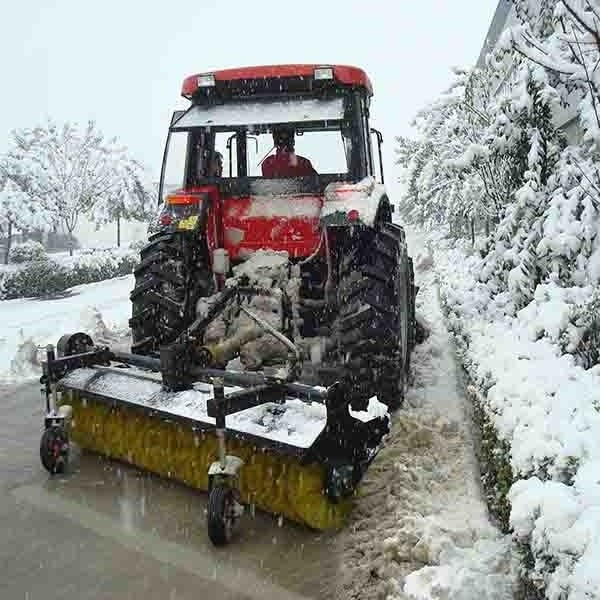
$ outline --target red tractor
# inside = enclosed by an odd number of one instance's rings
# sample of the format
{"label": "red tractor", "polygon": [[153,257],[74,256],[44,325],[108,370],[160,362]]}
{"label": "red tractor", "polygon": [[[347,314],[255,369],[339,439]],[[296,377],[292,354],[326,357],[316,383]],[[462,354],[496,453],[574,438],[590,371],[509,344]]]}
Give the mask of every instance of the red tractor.
{"label": "red tractor", "polygon": [[[160,226],[142,253],[132,297],[133,353],[152,354],[178,339],[198,318],[199,301],[225,289],[231,269],[257,251],[266,249],[287,254],[290,269],[296,265],[300,278],[297,298],[288,301],[288,331],[297,339],[326,338],[319,359],[323,373],[333,370],[352,380],[356,398],[375,394],[390,407],[397,407],[403,400],[415,330],[413,273],[402,227],[392,223],[393,208],[383,186],[382,135],[368,125],[372,86],[364,70],[350,66],[284,65],[229,69],[186,77],[181,94],[192,102],[187,110],[173,113],[165,150],[160,183]],[[260,166],[264,149],[276,145],[281,131],[293,140],[287,147],[291,170],[269,176]],[[315,165],[311,173],[294,174],[294,136]],[[287,161],[286,148],[277,148],[275,156]]]}
{"label": "red tractor", "polygon": [[209,538],[217,545],[227,543],[246,503],[321,530],[342,525],[349,513],[357,485],[389,429],[389,411],[402,405],[416,333],[413,271],[402,227],[392,222],[393,208],[383,186],[380,133],[369,127],[370,81],[361,69],[345,66],[287,65],[224,70],[187,77],[181,94],[192,102],[187,110],[173,113],[160,180],[160,215],[135,271],[131,354],[96,345],[86,333],[62,336],[55,351],[49,347],[43,373],[47,406],[40,452],[44,467],[52,474],[66,469],[71,439],[87,448],[209,492],[207,520]]}

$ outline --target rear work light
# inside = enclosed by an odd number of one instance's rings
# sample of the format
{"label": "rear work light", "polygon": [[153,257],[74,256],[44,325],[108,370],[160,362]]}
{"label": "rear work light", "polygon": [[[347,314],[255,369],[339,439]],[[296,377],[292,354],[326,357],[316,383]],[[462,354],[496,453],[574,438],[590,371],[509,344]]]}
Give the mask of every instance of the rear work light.
{"label": "rear work light", "polygon": [[197,84],[199,88],[206,87],[215,87],[215,78],[213,74],[200,74],[197,79]]}
{"label": "rear work light", "polygon": [[198,204],[200,198],[196,195],[190,194],[171,194],[166,197],[166,205],[193,205]]}
{"label": "rear work light", "polygon": [[333,67],[319,67],[314,69],[314,80],[333,80],[334,74]]}

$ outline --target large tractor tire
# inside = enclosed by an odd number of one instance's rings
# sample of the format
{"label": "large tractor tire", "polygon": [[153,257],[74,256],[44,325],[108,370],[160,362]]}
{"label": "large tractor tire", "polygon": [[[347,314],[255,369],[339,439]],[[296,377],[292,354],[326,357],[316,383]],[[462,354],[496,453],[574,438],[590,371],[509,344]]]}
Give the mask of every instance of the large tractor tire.
{"label": "large tractor tire", "polygon": [[213,287],[212,273],[208,267],[207,256],[204,243],[193,232],[173,232],[155,235],[141,251],[141,261],[135,270],[135,286],[130,295],[132,306],[132,317],[129,322],[132,332],[132,352],[139,354],[150,354],[158,352],[161,345],[172,343],[183,330],[195,320],[196,306],[199,297],[211,295]]}
{"label": "large tractor tire", "polygon": [[416,291],[414,276],[413,260],[409,257],[407,260],[408,264],[408,337],[408,354],[405,363],[405,369],[407,378],[410,378],[410,361],[413,350],[417,343],[417,332],[416,309],[415,305]]}
{"label": "large tractor tire", "polygon": [[380,223],[377,227],[358,230],[349,236],[339,263],[338,310],[335,325],[340,353],[345,366],[346,379],[350,382],[355,408],[363,407],[370,396],[375,395],[392,410],[399,408],[404,400],[408,376],[409,355],[414,343],[414,301],[411,283],[410,265],[402,228],[392,223]]}

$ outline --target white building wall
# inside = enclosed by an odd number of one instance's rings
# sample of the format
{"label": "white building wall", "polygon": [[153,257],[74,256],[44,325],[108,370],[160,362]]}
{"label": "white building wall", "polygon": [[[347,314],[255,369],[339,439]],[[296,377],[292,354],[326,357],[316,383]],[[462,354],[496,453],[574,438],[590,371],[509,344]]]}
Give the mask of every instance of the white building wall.
{"label": "white building wall", "polygon": [[[499,0],[498,4],[478,58],[477,67],[485,67],[485,56],[496,47],[503,32],[509,27],[517,24],[518,20],[514,6],[510,0]],[[554,119],[556,127],[562,129],[569,144],[581,143],[582,131],[579,124],[577,108],[578,100],[576,94],[571,94],[568,99],[568,105],[564,107],[559,107],[555,110]],[[502,93],[513,81],[516,75],[516,59],[514,65],[508,69],[505,75],[498,83],[495,93]]]}

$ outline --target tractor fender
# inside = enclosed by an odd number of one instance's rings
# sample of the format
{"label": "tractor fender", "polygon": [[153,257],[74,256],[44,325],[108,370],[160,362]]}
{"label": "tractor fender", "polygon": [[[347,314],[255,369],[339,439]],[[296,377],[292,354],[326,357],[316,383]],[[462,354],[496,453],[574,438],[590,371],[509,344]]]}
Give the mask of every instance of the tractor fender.
{"label": "tractor fender", "polygon": [[320,220],[322,226],[348,226],[360,224],[372,227],[377,221],[390,222],[393,208],[389,201],[384,185],[376,182],[374,178],[369,176],[356,183],[335,182],[330,184],[325,188],[323,205]]}

